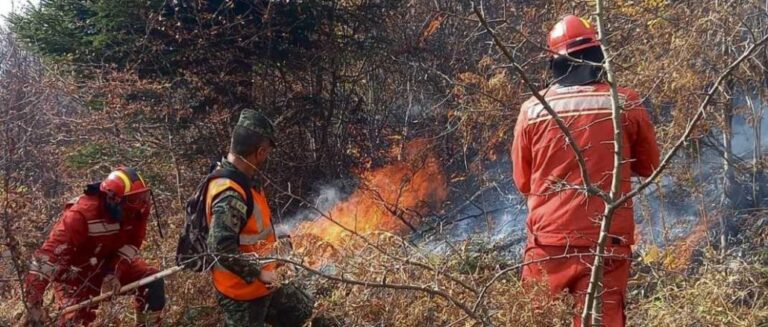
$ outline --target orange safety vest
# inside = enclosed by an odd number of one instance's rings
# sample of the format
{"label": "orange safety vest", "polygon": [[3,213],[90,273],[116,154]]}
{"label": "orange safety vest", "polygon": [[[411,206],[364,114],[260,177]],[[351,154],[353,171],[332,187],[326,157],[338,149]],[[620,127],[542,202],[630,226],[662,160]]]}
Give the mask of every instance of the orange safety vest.
{"label": "orange safety vest", "polygon": [[[248,218],[245,226],[241,231],[239,237],[239,248],[242,253],[254,253],[260,256],[271,256],[276,237],[271,220],[271,214],[264,192],[251,188],[254,205],[253,213]],[[214,285],[219,292],[233,299],[242,301],[255,299],[270,294],[271,290],[261,281],[257,279],[250,283],[245,282],[242,278],[220,266],[216,264],[211,271]],[[245,200],[244,190],[235,182],[226,178],[217,178],[210,181],[206,198],[206,205],[207,219],[210,226],[212,218],[212,200],[219,194],[228,189],[236,190]],[[261,271],[274,271],[276,263],[272,262],[262,266]]]}

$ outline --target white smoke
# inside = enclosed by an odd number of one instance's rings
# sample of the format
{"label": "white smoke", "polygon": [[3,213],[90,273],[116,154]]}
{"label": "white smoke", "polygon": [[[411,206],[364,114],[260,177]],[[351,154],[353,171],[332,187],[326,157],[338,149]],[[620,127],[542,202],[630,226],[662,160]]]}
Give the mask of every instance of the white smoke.
{"label": "white smoke", "polygon": [[312,207],[299,210],[294,214],[285,219],[280,225],[275,228],[278,235],[288,235],[302,222],[315,220],[321,218],[321,214],[328,214],[333,207],[344,199],[345,195],[338,187],[330,185],[324,185],[319,188],[317,195],[312,201]]}

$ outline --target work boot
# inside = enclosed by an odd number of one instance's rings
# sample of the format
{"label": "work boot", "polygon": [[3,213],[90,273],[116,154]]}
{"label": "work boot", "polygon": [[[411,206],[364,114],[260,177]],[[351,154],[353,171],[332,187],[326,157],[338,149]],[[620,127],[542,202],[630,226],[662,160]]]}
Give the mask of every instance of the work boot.
{"label": "work boot", "polygon": [[136,312],[135,317],[135,327],[154,327],[162,325],[162,311],[147,311],[143,312]]}

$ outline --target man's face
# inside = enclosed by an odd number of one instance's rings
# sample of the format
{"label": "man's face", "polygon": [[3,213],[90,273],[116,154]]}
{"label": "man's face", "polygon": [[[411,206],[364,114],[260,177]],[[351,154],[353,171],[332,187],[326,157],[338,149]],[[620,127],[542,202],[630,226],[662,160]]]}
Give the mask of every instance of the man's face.
{"label": "man's face", "polygon": [[128,195],[123,199],[121,204],[126,215],[130,217],[143,218],[148,217],[151,209],[151,195],[149,190],[138,193]]}
{"label": "man's face", "polygon": [[260,169],[263,167],[273,149],[273,147],[269,141],[265,141],[259,148],[256,153],[253,154],[248,160],[255,166]]}
{"label": "man's face", "polygon": [[118,197],[110,192],[105,195],[106,204],[106,208],[110,216],[116,220],[131,219],[145,219],[148,217],[151,210],[151,194],[149,188],[141,192],[126,195],[122,197]]}

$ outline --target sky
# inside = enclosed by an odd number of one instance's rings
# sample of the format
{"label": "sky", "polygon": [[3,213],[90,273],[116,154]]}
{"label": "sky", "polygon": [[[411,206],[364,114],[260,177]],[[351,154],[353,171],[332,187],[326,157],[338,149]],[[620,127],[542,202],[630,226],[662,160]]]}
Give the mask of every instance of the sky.
{"label": "sky", "polygon": [[25,6],[29,3],[35,4],[40,0],[0,0],[0,17],[2,17],[2,21],[0,25],[5,25],[5,18],[8,14],[14,10],[17,11],[23,6]]}
{"label": "sky", "polygon": [[18,2],[20,1],[12,0],[0,0],[0,14],[1,16],[5,16],[10,12],[11,12],[14,7],[18,8]]}

